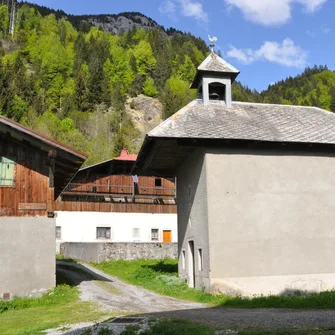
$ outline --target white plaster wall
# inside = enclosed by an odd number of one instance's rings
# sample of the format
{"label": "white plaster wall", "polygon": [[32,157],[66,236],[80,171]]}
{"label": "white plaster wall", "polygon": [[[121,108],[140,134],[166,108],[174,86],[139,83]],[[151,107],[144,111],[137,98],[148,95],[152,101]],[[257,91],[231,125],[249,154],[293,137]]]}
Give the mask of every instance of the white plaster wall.
{"label": "white plaster wall", "polygon": [[[189,286],[192,286],[192,255],[189,248],[189,241],[194,241],[194,286],[200,289],[205,288],[210,290],[209,280],[210,272],[208,238],[208,227],[207,223],[208,219],[207,193],[206,172],[204,160],[205,154],[200,148],[178,169],[177,180],[178,218],[179,240],[178,244],[179,264],[178,268],[180,277],[188,281]],[[199,250],[202,249],[202,269],[199,268],[200,259]],[[185,254],[185,263],[183,257],[183,251]]]}
{"label": "white plaster wall", "polygon": [[230,293],[236,293],[244,295],[257,294],[275,294],[298,290],[316,291],[335,288],[335,203],[334,199],[335,189],[335,157],[310,155],[302,153],[242,151],[212,150],[206,157],[206,168],[208,185],[209,223],[209,240],[211,259],[211,281],[212,289]]}
{"label": "white plaster wall", "polygon": [[[159,214],[137,213],[110,213],[88,212],[68,212],[58,211],[56,217],[56,226],[61,226],[61,239],[57,241],[58,246],[60,242],[100,242],[104,241],[113,242],[151,242],[151,229],[159,229],[159,238],[158,242],[163,242],[163,230],[172,230],[172,242],[178,242],[177,231],[177,214]],[[111,227],[111,239],[96,239],[96,227]],[[139,228],[139,238],[133,237],[133,228]]]}
{"label": "white plaster wall", "polygon": [[56,279],[55,274],[56,270],[55,265],[55,223],[54,219],[39,217],[0,217],[0,299],[2,299],[4,293],[9,293],[11,297],[16,296],[31,296],[38,295],[54,287]]}

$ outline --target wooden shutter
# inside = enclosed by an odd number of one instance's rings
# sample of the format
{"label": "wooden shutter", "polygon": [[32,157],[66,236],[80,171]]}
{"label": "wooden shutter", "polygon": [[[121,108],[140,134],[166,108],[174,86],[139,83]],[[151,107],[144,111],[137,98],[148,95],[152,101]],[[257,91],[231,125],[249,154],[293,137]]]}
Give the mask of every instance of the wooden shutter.
{"label": "wooden shutter", "polygon": [[0,157],[0,186],[13,186],[14,184],[14,174],[15,162],[12,160],[8,158],[4,157]]}

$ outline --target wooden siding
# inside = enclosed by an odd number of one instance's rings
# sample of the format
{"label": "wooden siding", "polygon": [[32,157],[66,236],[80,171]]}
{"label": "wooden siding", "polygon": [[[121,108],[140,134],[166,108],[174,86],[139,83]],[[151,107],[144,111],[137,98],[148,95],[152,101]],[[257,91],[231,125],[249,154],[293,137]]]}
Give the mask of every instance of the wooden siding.
{"label": "wooden siding", "polygon": [[0,157],[7,157],[15,161],[14,172],[14,186],[0,186],[0,216],[46,216],[48,211],[53,212],[54,194],[54,189],[49,187],[49,167],[46,165],[47,161],[47,155],[41,151],[26,146],[22,143],[17,143],[9,137],[6,138],[2,137],[0,144]]}
{"label": "wooden siding", "polygon": [[[76,178],[75,183],[69,185],[55,202],[55,211],[80,211],[113,212],[155,213],[177,213],[175,201],[175,186],[173,182],[163,178],[138,176],[138,187],[134,187],[133,179],[131,175],[91,175],[88,170],[86,175],[80,179]],[[161,187],[155,186],[155,179],[161,179]]]}
{"label": "wooden siding", "polygon": [[174,204],[164,204],[142,203],[123,203],[101,202],[96,202],[80,200],[74,201],[62,201],[61,196],[56,200],[55,205],[55,211],[69,211],[92,212],[115,212],[138,213],[152,213],[173,214],[177,214],[177,206]]}

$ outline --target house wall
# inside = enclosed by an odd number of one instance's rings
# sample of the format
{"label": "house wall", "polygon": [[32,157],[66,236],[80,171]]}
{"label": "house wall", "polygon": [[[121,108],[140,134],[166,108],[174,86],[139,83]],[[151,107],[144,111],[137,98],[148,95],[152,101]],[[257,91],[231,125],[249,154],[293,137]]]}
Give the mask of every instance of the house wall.
{"label": "house wall", "polygon": [[46,218],[15,218],[1,217],[0,220],[0,287],[0,299],[4,298],[4,294],[9,293],[10,297],[17,296],[22,296],[37,295],[55,286],[55,220]]}
{"label": "house wall", "polygon": [[0,216],[16,216],[46,216],[47,211],[52,211],[54,199],[54,189],[49,187],[49,168],[46,164],[47,156],[37,150],[30,149],[29,146],[22,146],[9,139],[2,138],[0,142],[0,157],[5,157],[15,161],[14,174],[15,181],[13,186],[0,186]]}
{"label": "house wall", "polygon": [[335,288],[335,219],[334,215],[335,209],[335,157],[311,155],[303,153],[210,150],[206,155],[206,173],[208,188],[209,236],[211,263],[211,280],[212,290],[245,295],[260,294],[274,294],[287,293],[297,290],[318,292]]}
{"label": "house wall", "polygon": [[[59,253],[59,243],[64,242],[101,242],[101,239],[96,239],[96,227],[111,227],[111,237],[110,242],[151,242],[151,229],[159,229],[159,240],[156,242],[163,242],[163,230],[172,230],[172,242],[177,242],[177,214],[123,213],[108,213],[86,212],[64,212],[58,211],[56,214],[56,226],[61,226],[61,239],[57,241],[57,250]],[[133,237],[133,228],[139,228],[139,237]]]}
{"label": "house wall", "polygon": [[[209,289],[209,259],[208,236],[208,228],[207,224],[208,216],[207,203],[206,168],[204,162],[204,154],[201,150],[197,150],[177,171],[177,188],[178,210],[178,235],[179,239],[178,246],[179,263],[178,265],[180,278],[187,279],[189,286],[194,286],[198,288],[204,288]],[[199,249],[202,249],[202,259],[203,269],[199,271]],[[194,256],[192,256],[189,244],[192,240],[194,244]],[[194,260],[194,284],[192,277],[192,257]],[[183,255],[185,252],[185,261]]]}

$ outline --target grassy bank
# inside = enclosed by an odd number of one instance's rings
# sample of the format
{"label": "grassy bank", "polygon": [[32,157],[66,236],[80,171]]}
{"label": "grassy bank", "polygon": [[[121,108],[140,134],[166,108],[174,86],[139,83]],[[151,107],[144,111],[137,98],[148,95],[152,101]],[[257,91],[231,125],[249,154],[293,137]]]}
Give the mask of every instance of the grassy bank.
{"label": "grassy bank", "polygon": [[81,302],[79,298],[79,292],[77,288],[67,285],[66,277],[58,276],[59,285],[55,289],[48,292],[39,298],[16,298],[11,301],[0,301],[0,334],[13,335],[31,335],[42,334],[42,330],[59,327],[64,324],[71,324],[84,321],[92,321],[99,320],[104,314],[98,311],[97,306],[91,303],[85,302]]}
{"label": "grassy bank", "polygon": [[335,309],[335,292],[323,292],[319,294],[298,294],[287,296],[276,296],[247,298],[235,297],[229,297],[221,294],[215,295],[189,288],[184,281],[178,278],[177,260],[171,260],[167,259],[162,261],[148,260],[126,261],[111,261],[93,265],[99,269],[109,274],[116,276],[125,281],[132,284],[141,286],[145,288],[156,292],[160,294],[188,300],[220,306],[242,308],[298,308],[321,309]]}

